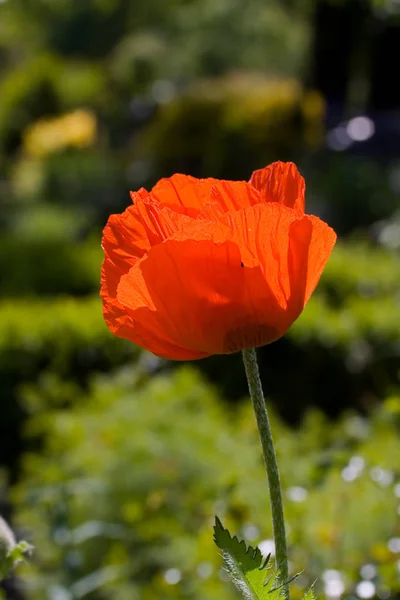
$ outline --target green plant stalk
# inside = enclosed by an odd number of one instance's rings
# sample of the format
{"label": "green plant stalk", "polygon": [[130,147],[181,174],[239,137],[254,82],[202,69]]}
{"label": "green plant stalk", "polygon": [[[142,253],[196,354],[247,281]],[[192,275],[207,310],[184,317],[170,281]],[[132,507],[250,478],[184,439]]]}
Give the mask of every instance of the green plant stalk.
{"label": "green plant stalk", "polygon": [[276,560],[277,566],[280,572],[279,579],[283,585],[285,599],[289,600],[288,571],[288,565],[286,539],[282,496],[279,473],[270,425],[261,382],[255,349],[244,349],[242,353],[248,384],[250,394],[254,410],[266,468],[269,487],[270,498],[275,546]]}

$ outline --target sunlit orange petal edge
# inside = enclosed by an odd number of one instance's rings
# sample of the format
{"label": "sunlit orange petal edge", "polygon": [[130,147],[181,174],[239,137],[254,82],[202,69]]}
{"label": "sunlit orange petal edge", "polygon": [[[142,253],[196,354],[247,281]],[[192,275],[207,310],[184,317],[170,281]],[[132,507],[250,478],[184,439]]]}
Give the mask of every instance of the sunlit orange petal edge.
{"label": "sunlit orange petal edge", "polygon": [[115,335],[125,338],[163,358],[178,360],[195,360],[214,354],[224,354],[267,344],[282,337],[301,313],[317,284],[336,241],[336,234],[328,225],[317,217],[305,214],[305,182],[293,163],[277,162],[253,173],[249,182],[201,179],[179,174],[159,181],[149,193],[143,189],[131,193],[132,203],[122,214],[111,216],[103,232],[104,259],[101,276],[101,294],[105,323]]}

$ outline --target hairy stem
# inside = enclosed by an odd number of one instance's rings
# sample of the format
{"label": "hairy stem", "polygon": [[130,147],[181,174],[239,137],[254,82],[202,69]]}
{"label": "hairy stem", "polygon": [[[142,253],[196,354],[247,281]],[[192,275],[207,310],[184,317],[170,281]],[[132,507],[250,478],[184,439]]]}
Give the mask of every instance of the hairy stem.
{"label": "hairy stem", "polygon": [[244,349],[242,353],[251,398],[256,418],[268,479],[273,525],[277,566],[280,571],[280,579],[284,586],[284,592],[286,600],[289,600],[289,588],[286,582],[288,581],[288,565],[286,539],[282,497],[279,474],[275,451],[261,382],[255,349]]}

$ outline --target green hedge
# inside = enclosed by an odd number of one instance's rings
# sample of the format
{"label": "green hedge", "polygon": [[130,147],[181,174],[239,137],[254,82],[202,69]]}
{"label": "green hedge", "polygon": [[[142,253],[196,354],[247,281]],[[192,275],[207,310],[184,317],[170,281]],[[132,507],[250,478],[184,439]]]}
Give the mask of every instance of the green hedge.
{"label": "green hedge", "polygon": [[62,372],[69,372],[68,358],[76,352],[94,349],[98,349],[104,357],[112,363],[116,364],[125,356],[133,354],[127,348],[132,348],[132,344],[112,336],[103,321],[100,300],[96,297],[91,297],[80,300],[66,297],[62,297],[46,301],[36,299],[22,300],[9,300],[0,304],[0,341],[1,365],[14,363],[16,355],[12,359],[6,360],[12,352],[20,353],[21,361],[28,357],[38,359],[46,357],[52,365],[58,365]]}
{"label": "green hedge", "polygon": [[[100,302],[97,298],[68,299],[61,294],[95,291],[99,288],[99,274],[102,255],[100,247],[89,244],[66,245],[55,242],[23,242],[19,245],[13,240],[4,239],[0,244],[0,263],[8,273],[1,285],[3,294],[12,296],[22,289],[27,294],[40,293],[61,296],[47,299],[11,299],[0,304],[0,350],[6,363],[11,349],[33,358],[47,352],[56,361],[58,355],[68,355],[71,347],[78,350],[80,346],[93,345],[107,352],[108,347],[121,348],[124,344],[110,335],[102,321]],[[399,304],[393,299],[399,287],[400,265],[397,256],[377,250],[368,250],[363,246],[342,244],[337,246],[328,264],[316,293],[301,317],[290,330],[289,337],[300,345],[308,340],[327,348],[334,347],[345,349],[360,339],[390,347],[398,338]]]}
{"label": "green hedge", "polygon": [[378,246],[372,246],[364,242],[346,241],[348,242],[338,242],[326,266],[318,289],[327,289],[330,294],[342,302],[346,300],[348,295],[354,295],[363,299],[374,298],[378,296],[392,296],[397,293],[400,288],[400,263],[398,253],[391,253]]}
{"label": "green hedge", "polygon": [[[0,368],[4,369],[9,365],[26,366],[26,372],[36,375],[37,365],[45,361],[62,374],[71,372],[71,359],[80,352],[94,355],[98,353],[111,367],[132,354],[129,350],[133,345],[110,334],[103,321],[100,301],[97,297],[80,299],[60,298],[45,300],[15,300],[3,301],[0,305]],[[289,331],[287,338],[294,344],[312,343],[326,349],[334,348],[345,353],[357,341],[364,340],[377,345],[385,345],[388,351],[398,340],[398,322],[400,315],[400,307],[390,298],[351,298],[341,307],[331,307],[322,294],[313,296],[302,315]]]}
{"label": "green hedge", "polygon": [[[78,295],[92,293],[99,289],[100,267],[102,256],[102,251],[100,245],[100,235],[97,243],[89,242],[84,243],[53,239],[49,235],[41,239],[18,236],[3,236],[0,241],[0,271],[3,275],[0,281],[0,291],[2,297],[15,297],[22,298],[23,296],[67,294]],[[18,306],[23,307],[24,303],[20,301]],[[36,300],[34,304],[40,305],[40,301]]]}

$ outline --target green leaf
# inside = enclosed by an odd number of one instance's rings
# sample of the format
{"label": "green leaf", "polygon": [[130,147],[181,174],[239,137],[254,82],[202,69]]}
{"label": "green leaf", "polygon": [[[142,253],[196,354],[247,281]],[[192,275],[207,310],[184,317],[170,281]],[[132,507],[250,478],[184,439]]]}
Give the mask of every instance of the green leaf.
{"label": "green leaf", "polygon": [[29,543],[25,541],[21,541],[10,548],[5,553],[3,544],[0,548],[2,550],[0,553],[0,581],[6,578],[11,572],[20,562],[24,560],[26,554],[30,554],[33,548]]}
{"label": "green leaf", "polygon": [[216,523],[214,527],[214,540],[216,544],[222,551],[223,557],[229,574],[233,582],[243,595],[246,600],[281,600],[282,592],[282,586],[278,579],[278,571],[273,572],[268,579],[267,576],[270,565],[269,563],[270,555],[264,560],[259,548],[247,547],[244,541],[239,541],[236,535],[232,537],[228,530],[223,527],[219,519],[216,516]]}
{"label": "green leaf", "polygon": [[303,600],[316,600],[314,592],[313,586],[311,586],[304,596]]}

